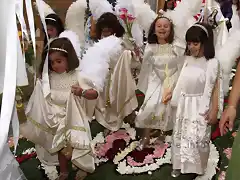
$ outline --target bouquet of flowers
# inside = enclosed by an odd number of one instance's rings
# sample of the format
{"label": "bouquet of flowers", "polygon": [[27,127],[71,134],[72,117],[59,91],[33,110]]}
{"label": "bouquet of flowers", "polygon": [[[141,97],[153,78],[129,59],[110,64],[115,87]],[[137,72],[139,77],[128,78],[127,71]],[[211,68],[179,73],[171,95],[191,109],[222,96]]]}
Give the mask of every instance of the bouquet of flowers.
{"label": "bouquet of flowers", "polygon": [[[133,46],[134,47],[134,51],[137,57],[141,57],[143,53],[141,49],[141,48],[138,47],[132,34],[132,29],[134,22],[136,19],[136,17],[130,13],[129,14],[129,10],[125,8],[120,8],[119,11],[119,17],[122,21],[124,23],[123,26],[125,29],[126,34],[127,32],[127,37],[130,42]],[[140,61],[141,63],[141,58]]]}
{"label": "bouquet of flowers", "polygon": [[131,39],[133,38],[131,30],[132,30],[132,28],[134,21],[136,18],[131,14],[130,14],[126,8],[120,8],[119,10],[120,16],[119,14],[120,19],[124,22],[125,30],[126,31],[129,38]]}

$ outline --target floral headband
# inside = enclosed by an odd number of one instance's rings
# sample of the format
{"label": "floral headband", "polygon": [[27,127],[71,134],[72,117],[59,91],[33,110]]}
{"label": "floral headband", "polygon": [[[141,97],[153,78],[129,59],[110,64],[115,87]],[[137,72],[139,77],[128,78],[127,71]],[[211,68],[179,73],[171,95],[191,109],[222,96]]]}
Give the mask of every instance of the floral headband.
{"label": "floral headband", "polygon": [[158,15],[158,18],[161,18],[159,19],[164,18],[168,20],[172,23],[174,22],[169,18],[163,15]]}

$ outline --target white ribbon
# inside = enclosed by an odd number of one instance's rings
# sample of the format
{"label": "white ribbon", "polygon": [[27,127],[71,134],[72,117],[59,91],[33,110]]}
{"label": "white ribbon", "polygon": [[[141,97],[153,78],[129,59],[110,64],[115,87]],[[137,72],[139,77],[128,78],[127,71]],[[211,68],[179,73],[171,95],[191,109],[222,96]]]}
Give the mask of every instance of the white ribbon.
{"label": "white ribbon", "polygon": [[[43,69],[42,78],[42,84],[44,97],[47,97],[50,93],[50,87],[48,71],[48,54],[47,57],[46,57]],[[43,3],[42,5],[41,0],[36,0],[36,6],[37,6],[41,21],[42,21],[43,26],[46,36],[47,34],[47,27],[45,21],[44,10]],[[48,35],[47,37],[47,43],[49,40]]]}
{"label": "white ribbon", "polygon": [[26,38],[29,43],[29,38],[26,25],[23,14],[23,0],[16,0],[16,14],[18,18],[19,22],[21,26],[22,38],[24,39],[25,36]]}
{"label": "white ribbon", "polygon": [[[32,7],[32,3],[31,0],[25,0],[26,9],[28,21],[29,22],[30,32],[31,39],[34,53],[34,60],[36,60],[36,37],[35,30],[34,19]],[[37,74],[36,62],[33,62],[34,72],[34,82],[36,82]]]}
{"label": "white ribbon", "polygon": [[1,113],[0,120],[0,157],[4,156],[3,151],[3,149],[6,144],[9,130],[9,126],[12,118],[13,111],[15,100],[15,94],[17,79],[17,53],[18,53],[17,48],[17,41],[19,41],[18,36],[15,8],[15,0],[5,0],[1,3],[1,7],[4,12],[1,16],[1,20],[5,18],[6,18],[5,25],[6,31],[4,35],[6,35],[6,46],[4,46],[5,41],[4,43],[3,41],[2,44],[1,48],[4,48],[6,52],[5,57],[1,57],[1,61],[5,61],[5,71],[4,82],[3,93]]}
{"label": "white ribbon", "polygon": [[27,16],[29,24],[30,30],[31,39],[33,47],[34,52],[34,56],[36,59],[36,37],[35,32],[34,19],[32,7],[31,0],[25,0],[26,8]]}

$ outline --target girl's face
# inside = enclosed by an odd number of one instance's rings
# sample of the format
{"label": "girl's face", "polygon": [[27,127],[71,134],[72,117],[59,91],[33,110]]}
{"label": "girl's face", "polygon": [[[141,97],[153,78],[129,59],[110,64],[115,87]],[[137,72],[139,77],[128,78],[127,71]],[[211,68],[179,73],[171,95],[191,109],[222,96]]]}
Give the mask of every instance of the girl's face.
{"label": "girl's face", "polygon": [[58,35],[57,29],[53,26],[51,25],[47,25],[47,31],[49,38],[56,38]]}
{"label": "girl's face", "polygon": [[110,28],[103,28],[101,34],[101,39],[105,38],[106,37],[111,36],[113,34],[113,30]]}
{"label": "girl's face", "polygon": [[202,57],[203,55],[203,49],[200,42],[188,42],[187,44],[189,52],[190,50],[190,55],[194,57]]}
{"label": "girl's face", "polygon": [[157,20],[155,26],[155,32],[158,39],[159,40],[167,40],[170,34],[171,30],[171,23],[168,19],[164,18],[161,18]]}
{"label": "girl's face", "polygon": [[67,71],[68,67],[67,58],[60,53],[61,52],[56,51],[51,53],[50,53],[49,57],[50,59],[52,70],[56,72],[57,73],[63,73]]}

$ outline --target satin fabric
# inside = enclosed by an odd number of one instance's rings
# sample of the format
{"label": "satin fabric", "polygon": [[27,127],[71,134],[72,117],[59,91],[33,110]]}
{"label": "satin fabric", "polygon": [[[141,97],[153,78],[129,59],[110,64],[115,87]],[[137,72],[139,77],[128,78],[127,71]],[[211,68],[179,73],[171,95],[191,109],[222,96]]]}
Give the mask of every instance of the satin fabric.
{"label": "satin fabric", "polygon": [[135,93],[136,88],[135,81],[132,76],[131,72],[131,68],[132,58],[131,51],[126,50],[118,57],[112,57],[111,66],[110,64],[111,69],[109,71],[109,75],[107,79],[104,91],[100,93],[100,97],[97,103],[95,112],[96,120],[102,125],[106,128],[112,131],[117,131],[122,125],[124,118],[130,114],[137,108],[138,104],[137,99]]}
{"label": "satin fabric", "polygon": [[[71,85],[79,84],[84,89],[91,89],[87,84],[83,84],[83,80],[79,79],[75,72],[70,72],[58,75],[57,73],[50,74],[51,90],[50,98],[45,99],[43,94],[41,81],[38,79],[36,86],[27,106],[26,113],[28,119],[27,123],[21,124],[21,134],[36,144],[37,144],[38,155],[43,163],[50,165],[57,164],[56,153],[68,145],[73,146],[72,162],[79,168],[88,172],[93,172],[95,168],[94,163],[94,159],[91,153],[90,143],[92,139],[89,124],[90,117],[87,116],[86,111],[83,107],[88,107],[83,105],[85,100],[75,96],[71,92]],[[42,146],[45,150],[41,149]],[[45,157],[51,157],[48,159]]]}

